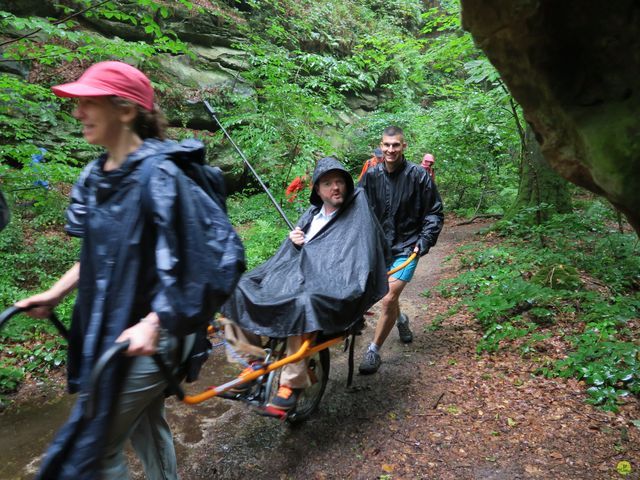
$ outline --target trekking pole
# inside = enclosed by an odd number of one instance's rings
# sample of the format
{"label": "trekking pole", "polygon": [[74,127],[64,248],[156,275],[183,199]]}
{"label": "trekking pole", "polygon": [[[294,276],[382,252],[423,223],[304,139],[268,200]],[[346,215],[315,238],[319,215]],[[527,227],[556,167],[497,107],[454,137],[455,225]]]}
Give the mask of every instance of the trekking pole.
{"label": "trekking pole", "polygon": [[243,153],[233,140],[217,117],[214,110],[208,101],[204,100],[203,102],[207,110],[213,119],[236,150],[246,165],[250,170],[265,192],[291,231],[294,227],[287,217],[285,213],[271,193],[268,188],[261,179],[258,174],[249,162]]}

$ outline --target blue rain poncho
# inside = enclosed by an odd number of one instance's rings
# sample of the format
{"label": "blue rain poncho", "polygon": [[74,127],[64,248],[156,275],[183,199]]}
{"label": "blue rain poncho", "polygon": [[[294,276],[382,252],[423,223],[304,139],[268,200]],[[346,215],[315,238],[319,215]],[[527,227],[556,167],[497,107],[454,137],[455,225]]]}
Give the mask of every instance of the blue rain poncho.
{"label": "blue rain poncho", "polygon": [[[70,330],[68,362],[68,390],[81,393],[68,420],[50,445],[38,477],[42,479],[91,479],[95,477],[112,412],[131,358],[122,356],[105,370],[97,394],[96,416],[88,422],[82,418],[86,402],[87,379],[98,357],[111,346],[122,332],[152,311],[158,313],[162,326],[172,333],[180,334],[182,319],[201,313],[206,290],[213,283],[225,280],[216,276],[215,269],[202,269],[203,230],[218,222],[226,222],[226,214],[222,208],[217,209],[218,218],[199,218],[194,207],[193,184],[170,157],[178,156],[191,157],[200,163],[204,157],[204,146],[193,140],[180,143],[148,139],[115,171],[103,172],[104,156],[88,165],[73,188],[71,203],[67,211],[67,233],[82,239],[78,291]],[[148,157],[158,157],[153,171],[146,179],[141,166]],[[216,246],[223,254],[236,255],[238,251],[225,252],[225,244]],[[245,258],[237,258],[240,265]],[[220,285],[221,290],[231,287]]]}

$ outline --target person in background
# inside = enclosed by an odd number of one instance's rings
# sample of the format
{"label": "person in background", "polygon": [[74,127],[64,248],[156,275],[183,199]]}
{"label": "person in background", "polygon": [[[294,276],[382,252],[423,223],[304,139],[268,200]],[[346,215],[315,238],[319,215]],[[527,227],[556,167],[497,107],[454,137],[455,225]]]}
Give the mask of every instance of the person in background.
{"label": "person in background", "polygon": [[373,157],[368,160],[364,163],[361,171],[359,176],[357,180],[359,182],[368,169],[374,167],[383,161],[383,154],[381,149],[378,147],[373,150]]}
{"label": "person in background", "polygon": [[395,323],[402,343],[410,343],[413,338],[408,317],[400,312],[399,298],[403,290],[412,277],[420,256],[425,255],[436,242],[443,225],[444,218],[442,202],[435,184],[425,170],[416,164],[407,161],[403,155],[407,146],[402,129],[393,125],[384,129],[381,140],[381,148],[384,155],[383,162],[368,170],[359,183],[366,193],[371,207],[381,225],[394,259],[391,269],[403,264],[413,252],[419,256],[403,268],[389,277],[389,291],[382,301],[381,313],[372,340],[359,367],[360,374],[371,374],[377,372],[381,363],[380,350]]}
{"label": "person in background", "polygon": [[421,164],[422,167],[428,172],[431,177],[431,179],[435,181],[435,172],[433,166],[434,162],[435,164],[435,159],[433,155],[429,153],[426,153],[423,158]]}

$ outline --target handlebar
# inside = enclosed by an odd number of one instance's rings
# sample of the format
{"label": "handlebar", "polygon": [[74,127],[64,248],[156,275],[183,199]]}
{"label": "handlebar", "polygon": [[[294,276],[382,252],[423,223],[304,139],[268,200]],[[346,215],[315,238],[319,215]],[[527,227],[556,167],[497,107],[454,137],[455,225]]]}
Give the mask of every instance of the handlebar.
{"label": "handlebar", "polygon": [[91,372],[89,380],[89,390],[87,394],[87,402],[84,414],[85,419],[91,419],[95,416],[96,404],[96,400],[98,393],[98,389],[99,383],[106,367],[115,357],[128,349],[130,343],[127,339],[126,341],[114,344],[99,357]]}
{"label": "handlebar", "polygon": [[[12,317],[16,315],[37,307],[37,305],[25,308],[14,306],[10,307],[2,312],[0,315],[0,330],[4,327],[5,323],[7,323]],[[62,336],[67,340],[69,336],[68,329],[64,325],[58,318],[56,314],[52,311],[48,319],[55,327]]]}
{"label": "handlebar", "polygon": [[[98,395],[98,390],[101,378],[106,368],[116,357],[124,352],[130,347],[130,340],[128,340],[114,344],[101,355],[96,362],[91,372],[89,379],[87,397],[87,403],[85,409],[84,416],[87,420],[91,419],[95,416],[96,408],[96,399]],[[168,384],[168,392],[175,395],[182,401],[185,395],[178,381],[169,368],[164,362],[160,354],[157,353],[151,356]]]}
{"label": "handlebar", "polygon": [[387,274],[389,276],[401,270],[407,266],[415,259],[417,255],[416,253],[412,253],[407,259],[406,261],[394,268],[388,271]]}

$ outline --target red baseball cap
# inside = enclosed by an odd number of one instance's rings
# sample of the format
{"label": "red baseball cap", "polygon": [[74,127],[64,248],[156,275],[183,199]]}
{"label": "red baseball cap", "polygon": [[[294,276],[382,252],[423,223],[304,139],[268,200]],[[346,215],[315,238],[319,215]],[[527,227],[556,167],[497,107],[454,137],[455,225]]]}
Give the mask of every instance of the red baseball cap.
{"label": "red baseball cap", "polygon": [[95,64],[88,68],[77,81],[51,87],[52,91],[58,96],[65,97],[116,96],[130,100],[140,105],[149,111],[153,111],[154,101],[154,92],[150,81],[141,71],[130,65],[117,61],[103,61]]}

